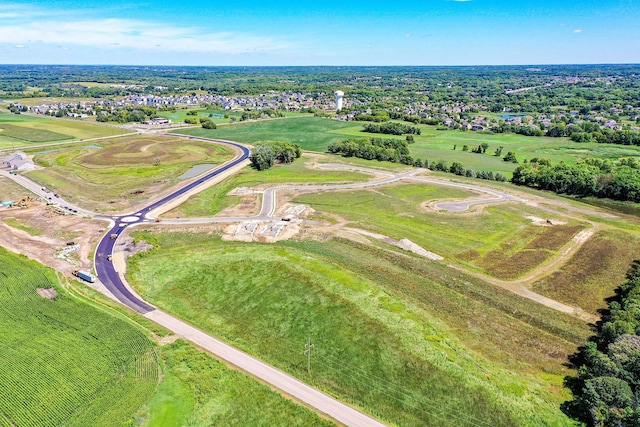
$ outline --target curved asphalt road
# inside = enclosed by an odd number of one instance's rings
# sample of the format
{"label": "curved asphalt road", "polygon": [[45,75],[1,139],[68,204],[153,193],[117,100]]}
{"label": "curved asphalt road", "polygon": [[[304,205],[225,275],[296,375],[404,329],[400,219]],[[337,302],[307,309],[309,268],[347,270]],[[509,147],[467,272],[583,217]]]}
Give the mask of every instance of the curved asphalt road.
{"label": "curved asphalt road", "polygon": [[134,295],[123,283],[112,262],[108,260],[108,256],[112,254],[118,236],[130,225],[150,220],[144,217],[146,213],[174,199],[183,195],[198,186],[244,161],[249,157],[249,149],[241,145],[232,142],[193,137],[186,137],[182,135],[173,135],[191,139],[195,139],[224,144],[239,149],[241,154],[231,161],[224,164],[205,175],[165,197],[135,212],[129,214],[110,218],[114,223],[99,243],[96,250],[94,260],[95,270],[100,280],[105,286],[120,302],[143,315],[155,309],[155,308]]}

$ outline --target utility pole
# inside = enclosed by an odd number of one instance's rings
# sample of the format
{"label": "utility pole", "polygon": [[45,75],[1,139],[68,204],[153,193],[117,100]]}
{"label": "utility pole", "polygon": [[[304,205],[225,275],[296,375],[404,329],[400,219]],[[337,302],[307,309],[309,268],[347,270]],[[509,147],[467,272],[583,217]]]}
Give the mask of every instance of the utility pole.
{"label": "utility pole", "polygon": [[304,355],[306,355],[308,359],[307,369],[308,371],[309,376],[310,374],[310,363],[311,351],[314,347],[314,346],[310,341],[310,337],[308,338],[308,342],[309,343],[305,344],[305,348]]}

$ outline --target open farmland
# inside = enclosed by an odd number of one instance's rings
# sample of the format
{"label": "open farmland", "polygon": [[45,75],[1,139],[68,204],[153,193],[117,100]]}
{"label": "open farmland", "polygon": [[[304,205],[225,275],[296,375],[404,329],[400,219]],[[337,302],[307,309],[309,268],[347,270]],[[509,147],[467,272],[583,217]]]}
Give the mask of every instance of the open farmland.
{"label": "open farmland", "polygon": [[[467,168],[497,172],[510,176],[517,164],[503,161],[501,157],[492,156],[496,148],[504,146],[503,155],[508,151],[514,151],[518,160],[530,159],[534,157],[548,158],[555,163],[562,161],[572,163],[587,157],[600,157],[614,159],[633,156],[640,156],[640,147],[623,145],[590,143],[575,143],[566,138],[532,137],[508,133],[504,134],[494,134],[481,132],[450,130],[437,130],[435,126],[419,125],[423,133],[419,136],[415,136],[415,143],[410,145],[410,153],[415,158],[432,161],[445,160],[449,165],[455,161],[460,162]],[[311,117],[303,117],[242,123],[229,126],[222,126],[214,130],[208,130],[197,128],[185,129],[178,132],[191,135],[225,139],[246,143],[253,143],[261,141],[288,141],[300,144],[304,150],[325,152],[330,142],[351,138],[361,138],[372,137],[405,139],[405,137],[365,133],[361,132],[364,122],[341,122],[325,118]],[[477,154],[469,151],[483,143],[489,143],[489,148],[485,154]],[[468,151],[462,151],[464,145],[468,146]]]}
{"label": "open farmland", "polygon": [[[562,389],[563,361],[589,333],[587,325],[577,319],[558,313],[436,263],[340,239],[291,241],[270,245],[224,242],[209,233],[140,233],[135,236],[152,244],[155,248],[130,260],[128,276],[141,295],[166,310],[268,362],[387,421],[402,426],[479,425],[513,426],[550,424],[570,425],[557,406],[566,397]],[[306,371],[306,360],[301,353],[309,336],[315,345],[310,376]],[[153,272],[155,279],[153,289],[146,279]]]}
{"label": "open farmland", "polygon": [[190,135],[231,140],[251,144],[263,141],[286,141],[299,144],[304,150],[324,152],[329,143],[345,138],[345,134],[341,130],[355,127],[353,123],[349,123],[308,116],[291,118],[255,121],[222,126],[214,130],[208,130],[199,128],[185,129],[178,132]]}
{"label": "open farmland", "polygon": [[53,143],[78,139],[89,139],[121,135],[130,132],[127,130],[108,125],[89,123],[78,120],[50,118],[0,113],[0,149],[21,149],[26,148],[30,145],[40,145],[44,143]]}
{"label": "open farmland", "polygon": [[175,137],[166,137],[154,135],[139,135],[101,141],[100,145],[81,146],[76,145],[41,151],[35,155],[35,163],[45,168],[29,172],[28,177],[52,189],[69,200],[94,210],[108,212],[121,210],[145,201],[157,194],[180,182],[179,177],[193,166],[200,164],[220,164],[232,158],[234,153],[226,146],[198,141],[189,141]]}
{"label": "open farmland", "polygon": [[[72,426],[119,426],[132,420],[137,410],[151,397],[157,386],[159,371],[155,349],[147,337],[129,323],[74,299],[59,286],[53,272],[25,258],[0,249],[0,324],[0,352],[3,362],[0,366],[0,388],[4,391],[0,399],[0,425],[17,426],[67,425]],[[51,299],[38,295],[44,289],[58,293]]]}

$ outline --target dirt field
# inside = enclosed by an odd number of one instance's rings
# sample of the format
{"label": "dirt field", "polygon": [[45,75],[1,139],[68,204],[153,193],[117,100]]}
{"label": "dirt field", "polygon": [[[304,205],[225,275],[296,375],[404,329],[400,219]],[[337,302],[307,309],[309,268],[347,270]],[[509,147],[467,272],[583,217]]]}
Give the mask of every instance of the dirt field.
{"label": "dirt field", "polygon": [[[2,246],[14,252],[23,254],[57,270],[70,275],[75,268],[92,269],[92,263],[88,256],[93,254],[95,246],[106,226],[106,222],[85,219],[75,215],[63,216],[55,214],[42,202],[35,202],[25,209],[14,208],[6,209],[0,209],[0,232],[2,236]],[[27,232],[7,225],[2,219],[14,218],[40,232],[40,236],[32,236]],[[65,248],[69,247],[71,242],[80,247],[68,257],[78,264],[74,265],[64,259],[56,258],[56,253]]]}

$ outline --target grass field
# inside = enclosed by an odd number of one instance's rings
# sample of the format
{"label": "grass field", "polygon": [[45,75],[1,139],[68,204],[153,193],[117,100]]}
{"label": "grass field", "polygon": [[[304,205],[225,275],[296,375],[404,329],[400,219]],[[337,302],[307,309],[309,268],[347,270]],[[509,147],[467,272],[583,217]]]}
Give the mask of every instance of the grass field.
{"label": "grass field", "polygon": [[243,187],[253,188],[258,187],[262,188],[278,184],[295,183],[307,184],[316,183],[339,183],[363,181],[368,179],[370,175],[349,171],[338,171],[322,170],[313,168],[308,164],[313,161],[308,157],[303,156],[292,163],[287,165],[278,165],[265,171],[258,171],[249,165],[238,173],[216,185],[193,196],[181,205],[165,214],[166,217],[179,216],[187,217],[191,216],[200,217],[215,215],[224,209],[238,204],[242,199],[238,196],[226,196],[230,191],[236,188]]}
{"label": "grass field", "polygon": [[[589,333],[588,327],[579,321],[523,299],[455,271],[446,266],[338,239],[327,241],[291,241],[270,245],[223,242],[207,233],[142,233],[135,235],[153,244],[154,249],[130,260],[128,278],[145,298],[203,329],[387,421],[403,426],[482,425],[571,425],[557,407],[566,396],[562,389],[563,361]],[[306,374],[306,362],[302,351],[309,336],[315,346],[310,375]],[[156,278],[153,291],[145,280],[153,270]]]}
{"label": "grass field", "polygon": [[[89,425],[118,426],[132,422],[136,412],[154,393],[158,379],[158,363],[154,347],[147,337],[129,323],[95,309],[73,298],[59,286],[53,272],[24,257],[12,254],[0,248],[0,321],[0,351],[2,358],[0,369],[0,387],[3,391],[0,401],[0,425],[33,426],[54,425],[85,426]],[[36,291],[40,288],[57,290],[57,296],[52,299],[43,298]]]}
{"label": "grass field", "polygon": [[[230,117],[240,118],[241,114],[237,112],[228,112],[223,110],[207,109],[181,109],[174,112],[170,111],[158,111],[158,116],[168,118],[174,123],[184,123],[185,118],[190,117],[194,117],[198,118],[203,117],[209,117],[210,113],[215,116],[210,118],[216,123],[227,123],[230,121]],[[188,112],[192,112],[195,111],[199,114],[197,116],[187,115]],[[229,115],[229,118],[224,118],[224,114]],[[216,117],[221,116],[223,117]]]}
{"label": "grass field", "polygon": [[262,426],[266,427],[311,426],[331,426],[335,424],[320,418],[312,411],[285,398],[275,391],[240,372],[233,370],[187,343],[180,340],[161,348],[161,355],[164,363],[163,380],[157,392],[149,402],[143,424],[148,427],[217,426]]}
{"label": "grass field", "polygon": [[30,178],[51,189],[67,199],[93,210],[114,211],[125,208],[144,201],[159,192],[179,182],[177,178],[193,166],[199,164],[220,164],[232,158],[234,153],[225,146],[197,141],[187,141],[182,138],[141,135],[100,141],[99,147],[75,145],[62,147],[55,150],[44,150],[35,155],[35,162],[46,169],[28,172]]}
{"label": "grass field", "polygon": [[529,206],[508,203],[488,206],[476,214],[438,212],[421,207],[422,203],[439,199],[461,198],[474,196],[469,191],[440,186],[420,184],[399,184],[371,190],[341,192],[331,191],[301,195],[295,198],[295,202],[307,204],[318,211],[336,214],[350,221],[352,225],[398,239],[408,238],[428,250],[472,268],[502,279],[513,279],[524,274],[539,265],[553,255],[579,231],[580,225],[571,223],[565,226],[543,227],[533,225],[528,216],[545,217],[546,213]]}
{"label": "grass field", "polygon": [[624,279],[628,268],[633,260],[640,259],[640,235],[616,230],[605,230],[597,233],[588,240],[565,266],[561,267],[557,272],[535,283],[532,287],[534,291],[571,305],[580,307],[588,312],[595,313],[606,305],[605,299],[615,295],[615,290]]}
{"label": "grass field", "polygon": [[16,201],[21,198],[27,196],[31,195],[31,193],[23,187],[15,183],[11,180],[0,175],[0,201]]}
{"label": "grass field", "polygon": [[[504,153],[513,150],[520,161],[537,157],[548,158],[555,162],[563,161],[573,163],[580,159],[588,157],[601,157],[615,159],[623,157],[640,156],[640,147],[609,144],[585,143],[575,143],[566,138],[528,137],[514,134],[492,134],[468,131],[436,130],[436,126],[420,125],[423,134],[415,137],[415,143],[410,146],[412,157],[434,161],[443,160],[450,164],[455,161],[459,161],[467,168],[497,172],[510,175],[517,165],[492,155],[499,146],[504,146]],[[290,141],[300,144],[304,150],[325,152],[329,142],[354,137],[392,137],[385,135],[368,134],[361,132],[363,122],[339,122],[331,119],[312,117],[305,117],[282,120],[270,120],[220,127],[215,130],[191,129],[179,131],[191,135],[214,137],[247,143],[274,140]],[[485,142],[490,144],[486,154],[474,154],[470,150]],[[463,145],[468,145],[469,151],[462,152]],[[401,139],[405,137],[394,137]]]}
{"label": "grass field", "polygon": [[23,114],[19,115],[7,113],[0,113],[0,136],[0,150],[25,149],[30,145],[68,141],[76,139],[88,139],[119,135],[130,132],[127,130],[108,125],[103,125],[68,119],[58,119],[47,117],[37,117]]}
{"label": "grass field", "polygon": [[288,141],[300,144],[304,150],[324,152],[330,142],[346,138],[341,130],[354,127],[353,123],[338,122],[338,121],[307,116],[283,119],[265,120],[222,126],[214,130],[209,130],[197,128],[182,130],[178,132],[190,135],[226,139],[251,144],[262,141]]}

